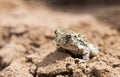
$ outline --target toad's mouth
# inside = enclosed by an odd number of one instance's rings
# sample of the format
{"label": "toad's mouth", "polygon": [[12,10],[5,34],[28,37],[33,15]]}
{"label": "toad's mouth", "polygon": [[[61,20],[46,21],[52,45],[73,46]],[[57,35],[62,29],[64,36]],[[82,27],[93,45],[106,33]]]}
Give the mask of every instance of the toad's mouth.
{"label": "toad's mouth", "polygon": [[78,47],[77,47],[74,45],[67,43],[69,44],[65,44],[61,45],[62,48],[73,51],[78,51]]}

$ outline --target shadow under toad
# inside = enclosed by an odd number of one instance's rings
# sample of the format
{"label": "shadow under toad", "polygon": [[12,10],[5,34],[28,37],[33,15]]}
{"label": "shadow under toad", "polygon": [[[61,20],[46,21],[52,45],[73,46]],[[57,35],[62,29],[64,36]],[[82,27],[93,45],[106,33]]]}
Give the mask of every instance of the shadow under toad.
{"label": "shadow under toad", "polygon": [[63,50],[56,49],[55,52],[52,52],[45,57],[39,66],[43,66],[44,67],[49,65],[52,64],[56,63],[57,61],[61,61],[66,59],[66,58],[70,56],[71,55],[63,52],[61,51]]}

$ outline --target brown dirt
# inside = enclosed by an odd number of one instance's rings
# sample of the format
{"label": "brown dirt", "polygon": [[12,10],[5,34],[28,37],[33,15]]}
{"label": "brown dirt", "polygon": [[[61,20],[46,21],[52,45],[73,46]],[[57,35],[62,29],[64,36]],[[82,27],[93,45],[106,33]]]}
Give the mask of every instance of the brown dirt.
{"label": "brown dirt", "polygon": [[[12,2],[8,0],[4,0],[6,1],[1,1],[2,5],[0,3],[0,59],[0,77],[120,77],[120,22],[119,24],[120,15],[119,6],[110,6],[94,7],[93,9],[93,6],[87,7],[83,7],[87,10],[81,9],[81,6],[68,6],[64,8],[63,7],[55,8],[52,6],[44,4],[44,2],[40,2],[36,5],[35,6],[36,2],[32,3],[33,2],[22,2],[21,0],[17,0]],[[85,34],[88,39],[93,43],[99,46],[100,52],[98,56],[91,58],[88,62],[84,63],[80,63],[78,59],[75,58],[68,53],[61,52],[61,50],[56,50],[55,37],[54,32],[57,27],[69,28],[78,32]],[[75,8],[75,7],[78,9],[72,9],[71,11],[71,8]]]}

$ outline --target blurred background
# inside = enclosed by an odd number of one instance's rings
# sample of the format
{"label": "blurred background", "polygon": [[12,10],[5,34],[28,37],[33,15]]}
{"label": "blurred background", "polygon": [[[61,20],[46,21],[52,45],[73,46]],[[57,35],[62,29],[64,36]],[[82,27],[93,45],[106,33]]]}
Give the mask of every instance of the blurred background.
{"label": "blurred background", "polygon": [[[0,19],[1,25],[18,25],[22,24],[29,25],[50,25],[48,26],[62,25],[66,26],[71,25],[80,21],[82,17],[83,20],[84,18],[84,16],[89,16],[88,19],[90,16],[98,19],[102,22],[111,23],[115,25],[115,29],[117,27],[118,29],[118,21],[116,24],[116,20],[119,20],[120,16],[119,14],[120,10],[119,11],[120,0],[10,0],[0,0]],[[114,14],[114,18],[113,16]]]}

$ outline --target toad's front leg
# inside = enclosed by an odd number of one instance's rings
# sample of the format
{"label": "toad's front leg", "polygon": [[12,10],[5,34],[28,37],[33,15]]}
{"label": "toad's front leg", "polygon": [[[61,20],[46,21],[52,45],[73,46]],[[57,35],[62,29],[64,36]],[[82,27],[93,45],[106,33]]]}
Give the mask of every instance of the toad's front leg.
{"label": "toad's front leg", "polygon": [[75,62],[76,62],[79,63],[77,62],[83,63],[89,60],[89,55],[90,57],[89,53],[90,54],[88,50],[84,50],[84,52],[82,54],[82,59],[78,58],[75,58]]}
{"label": "toad's front leg", "polygon": [[88,61],[90,57],[90,53],[88,49],[85,49],[82,55],[83,55],[83,59],[84,61]]}
{"label": "toad's front leg", "polygon": [[78,62],[84,62],[88,61],[90,57],[90,53],[89,50],[85,49],[84,50],[82,54],[82,59],[75,58],[78,60],[80,61]]}

